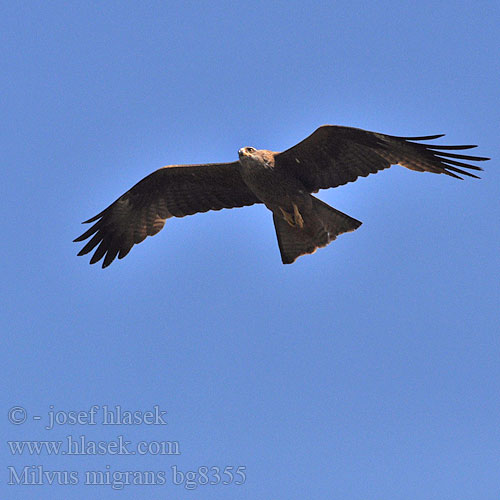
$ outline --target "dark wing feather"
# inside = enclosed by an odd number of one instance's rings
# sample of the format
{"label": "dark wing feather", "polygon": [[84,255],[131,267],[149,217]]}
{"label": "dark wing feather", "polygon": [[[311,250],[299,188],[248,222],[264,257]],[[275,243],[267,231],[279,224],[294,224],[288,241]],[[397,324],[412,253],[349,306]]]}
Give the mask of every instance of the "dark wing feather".
{"label": "dark wing feather", "polygon": [[96,223],[74,241],[78,242],[91,238],[77,255],[84,255],[96,249],[90,261],[92,265],[104,257],[102,268],[107,267],[118,255],[119,259],[125,257],[134,245],[155,234],[163,228],[166,219],[172,217],[181,217],[207,211],[251,205],[260,202],[243,181],[239,172],[237,162],[231,163],[172,166],[164,167],[154,172],[143,179],[103,211],[84,223]]}
{"label": "dark wing feather", "polygon": [[394,164],[399,164],[412,170],[446,174],[461,179],[455,172],[472,177],[478,176],[457,167],[475,170],[482,170],[480,167],[456,160],[483,161],[489,158],[456,154],[446,151],[469,149],[477,146],[471,145],[449,146],[430,145],[412,141],[432,140],[443,136],[438,135],[415,137],[398,137],[347,127],[326,125],[319,128],[311,135],[293,147],[275,156],[276,167],[293,171],[311,193],[322,189],[339,186],[384,169]]}

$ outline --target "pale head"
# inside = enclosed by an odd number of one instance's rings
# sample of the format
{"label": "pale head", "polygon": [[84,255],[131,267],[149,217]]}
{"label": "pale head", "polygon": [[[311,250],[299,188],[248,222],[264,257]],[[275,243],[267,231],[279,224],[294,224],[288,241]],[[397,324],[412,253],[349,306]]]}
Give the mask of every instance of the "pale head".
{"label": "pale head", "polygon": [[267,166],[274,166],[274,154],[276,154],[271,151],[265,150],[258,150],[252,147],[245,147],[240,149],[239,149],[238,153],[240,162],[250,165],[253,164],[257,164]]}
{"label": "pale head", "polygon": [[244,147],[238,150],[238,154],[240,158],[244,156],[250,156],[253,154],[257,151],[255,148],[251,147]]}

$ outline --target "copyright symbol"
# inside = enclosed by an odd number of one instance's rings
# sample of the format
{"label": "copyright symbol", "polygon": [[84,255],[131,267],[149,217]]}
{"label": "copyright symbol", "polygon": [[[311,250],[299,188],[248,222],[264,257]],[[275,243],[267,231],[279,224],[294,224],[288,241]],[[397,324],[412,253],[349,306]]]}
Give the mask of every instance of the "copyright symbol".
{"label": "copyright symbol", "polygon": [[22,407],[18,406],[13,406],[8,412],[8,418],[9,422],[15,425],[19,425],[24,423],[25,422],[27,418],[27,414],[26,410]]}

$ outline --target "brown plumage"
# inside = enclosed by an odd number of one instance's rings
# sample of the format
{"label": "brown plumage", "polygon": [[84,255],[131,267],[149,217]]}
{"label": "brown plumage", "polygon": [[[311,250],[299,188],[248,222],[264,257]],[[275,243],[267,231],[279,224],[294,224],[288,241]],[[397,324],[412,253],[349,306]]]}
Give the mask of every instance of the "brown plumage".
{"label": "brown plumage", "polygon": [[340,234],[357,229],[362,223],[327,205],[310,194],[319,190],[339,186],[397,164],[413,170],[445,174],[461,179],[458,174],[479,178],[466,170],[483,170],[479,167],[463,161],[484,161],[490,158],[457,154],[448,151],[474,148],[474,145],[446,146],[424,144],[416,141],[437,139],[443,135],[416,137],[396,137],[349,127],[324,125],[298,144],[283,152],[241,148],[238,162],[195,165],[174,165],[161,168],[147,176],[99,214],[85,222],[95,224],[73,241],[77,242],[91,238],[77,255],[84,255],[96,249],[89,263],[94,264],[103,258],[103,268],[108,266],[117,256],[120,260],[138,243],[160,231],[169,217],[180,217],[206,211],[246,206],[263,202],[272,212],[282,260],[286,264],[294,262],[298,256],[310,253],[334,240]]}

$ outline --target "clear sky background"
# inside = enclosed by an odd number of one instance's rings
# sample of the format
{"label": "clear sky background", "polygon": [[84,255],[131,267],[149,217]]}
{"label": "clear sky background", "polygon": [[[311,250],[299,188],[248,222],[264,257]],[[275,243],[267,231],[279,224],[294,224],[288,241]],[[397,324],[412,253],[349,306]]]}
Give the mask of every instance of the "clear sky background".
{"label": "clear sky background", "polygon": [[[500,492],[500,443],[499,240],[500,6],[496,1],[377,1],[299,2],[289,1],[136,2],[3,1],[0,35],[1,48],[2,278],[3,381],[1,497],[7,499],[304,499],[498,499]],[[98,213],[144,176],[166,164],[234,161],[241,146],[283,150],[295,144],[323,123],[348,125],[396,135],[448,134],[440,144],[480,144],[476,154],[493,157],[479,180],[420,174],[398,166],[341,188],[318,193],[324,201],[364,222],[360,229],[290,266],[282,266],[270,213],[262,205],[166,221],[165,229],[104,270],[75,255],[81,247],[71,241],[83,231],[80,222]],[[12,454],[6,440],[66,440],[68,435],[93,441],[144,441],[178,441],[181,455],[80,456]],[[199,485],[194,491],[173,483],[172,470],[197,471],[199,467],[246,467],[245,485]],[[82,484],[87,471],[166,471],[164,486],[125,485],[90,486]],[[45,485],[7,486],[12,470],[41,465],[44,471],[76,471],[78,485]],[[167,412],[167,425],[104,426],[102,406],[145,412],[156,406]],[[97,404],[96,425],[58,425],[49,430],[48,412],[88,411]],[[17,405],[26,409],[26,423],[9,424],[7,410]]]}

